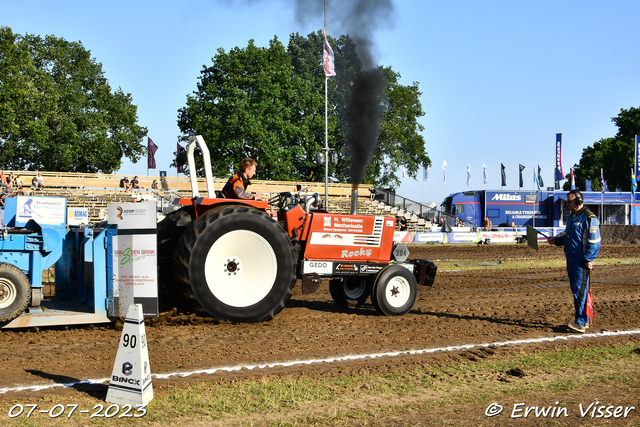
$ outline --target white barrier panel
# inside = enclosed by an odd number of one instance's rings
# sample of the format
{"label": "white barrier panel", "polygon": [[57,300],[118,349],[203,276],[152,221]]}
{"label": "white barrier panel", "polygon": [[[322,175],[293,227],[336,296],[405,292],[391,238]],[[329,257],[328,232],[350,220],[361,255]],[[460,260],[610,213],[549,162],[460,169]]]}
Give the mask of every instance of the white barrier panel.
{"label": "white barrier panel", "polygon": [[129,404],[133,406],[146,406],[153,398],[153,390],[144,322],[142,304],[131,304],[128,309],[110,381],[106,401],[112,403],[123,405]]}
{"label": "white barrier panel", "polygon": [[481,240],[489,239],[493,243],[514,243],[515,241],[513,232],[502,232],[486,231],[482,231],[481,234]]}
{"label": "white barrier panel", "polygon": [[414,238],[414,243],[444,243],[444,233],[440,232],[423,232],[421,233],[416,233],[415,240]]}

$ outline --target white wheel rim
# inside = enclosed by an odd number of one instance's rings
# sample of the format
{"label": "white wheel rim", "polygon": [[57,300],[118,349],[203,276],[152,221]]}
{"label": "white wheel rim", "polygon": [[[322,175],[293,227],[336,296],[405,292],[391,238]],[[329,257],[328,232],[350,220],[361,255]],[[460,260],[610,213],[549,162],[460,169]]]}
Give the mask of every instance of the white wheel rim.
{"label": "white wheel rim", "polygon": [[348,299],[357,299],[361,297],[364,293],[366,289],[366,284],[363,280],[357,280],[359,279],[347,281],[346,279],[343,279],[343,291],[345,295]]}
{"label": "white wheel rim", "polygon": [[213,295],[224,304],[235,307],[246,307],[259,302],[272,290],[277,274],[277,258],[270,244],[261,236],[254,232],[246,230],[235,230],[223,235],[211,246],[205,260],[205,279],[208,286]]}
{"label": "white wheel rim", "polygon": [[6,308],[12,305],[16,299],[17,295],[16,294],[15,287],[12,282],[6,279],[0,279],[0,309]]}
{"label": "white wheel rim", "polygon": [[399,308],[405,305],[409,299],[411,294],[411,288],[408,281],[403,276],[395,276],[387,282],[385,289],[385,296],[386,300],[391,307]]}

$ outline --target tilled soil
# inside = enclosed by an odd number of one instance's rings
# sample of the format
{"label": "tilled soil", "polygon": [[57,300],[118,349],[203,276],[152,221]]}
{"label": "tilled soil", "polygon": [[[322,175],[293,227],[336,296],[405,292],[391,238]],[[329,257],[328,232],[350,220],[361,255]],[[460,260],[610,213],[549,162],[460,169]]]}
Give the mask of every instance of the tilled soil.
{"label": "tilled soil", "polygon": [[[302,295],[298,283],[285,309],[269,322],[253,324],[232,324],[173,310],[147,323],[146,329],[152,373],[163,374],[242,365],[256,365],[299,360],[333,358],[343,356],[438,348],[468,344],[481,344],[568,335],[565,325],[573,319],[573,304],[565,268],[501,270],[439,271],[434,286],[420,289],[414,309],[402,317],[386,317],[378,315],[370,304],[356,310],[343,310],[333,302],[326,286],[321,286],[319,294]],[[33,384],[69,383],[79,380],[108,378],[111,373],[121,332],[117,325],[105,327],[82,327],[0,332],[0,389]],[[495,346],[448,352],[440,352],[272,368],[257,370],[220,371],[205,375],[173,376],[153,382],[155,387],[203,379],[214,381],[263,375],[290,375],[311,377],[390,372],[438,360],[479,359],[519,350],[512,347]],[[597,264],[592,274],[594,306],[594,324],[588,332],[634,330],[640,325],[640,262]],[[525,245],[450,245],[410,246],[412,257],[439,261],[454,260],[466,263],[515,259],[551,259],[563,257],[562,249],[545,245],[537,252]],[[640,260],[640,245],[602,246],[599,261],[618,257]],[[586,346],[592,343],[617,343],[640,342],[638,334],[617,337],[568,341],[567,346]],[[552,344],[522,344],[530,349]],[[0,398],[17,397],[9,393]]]}

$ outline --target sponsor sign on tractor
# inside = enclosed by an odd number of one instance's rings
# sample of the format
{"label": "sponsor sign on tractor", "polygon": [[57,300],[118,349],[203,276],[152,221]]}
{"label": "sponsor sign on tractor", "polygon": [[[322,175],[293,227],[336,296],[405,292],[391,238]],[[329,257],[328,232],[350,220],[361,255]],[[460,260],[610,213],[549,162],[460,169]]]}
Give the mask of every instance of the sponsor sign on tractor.
{"label": "sponsor sign on tractor", "polygon": [[316,273],[320,275],[331,275],[333,270],[333,262],[325,261],[304,261],[304,273],[307,274],[312,273]]}

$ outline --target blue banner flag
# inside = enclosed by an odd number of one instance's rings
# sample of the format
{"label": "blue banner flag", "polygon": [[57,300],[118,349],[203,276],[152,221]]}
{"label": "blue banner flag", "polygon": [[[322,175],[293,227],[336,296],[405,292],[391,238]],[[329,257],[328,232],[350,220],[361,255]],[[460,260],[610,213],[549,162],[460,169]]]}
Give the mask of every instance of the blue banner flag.
{"label": "blue banner flag", "polygon": [[636,180],[636,184],[638,179],[640,179],[640,136],[636,135],[635,140],[635,150],[634,171],[634,176]]}
{"label": "blue banner flag", "polygon": [[586,182],[585,191],[588,192],[592,191],[591,182],[587,177]]}
{"label": "blue banner flag", "polygon": [[541,169],[539,165],[538,164],[537,178],[539,185],[539,186],[544,188],[544,183],[543,179],[541,175]]}
{"label": "blue banner flag", "polygon": [[555,141],[556,149],[556,156],[555,179],[556,181],[560,181],[564,179],[564,175],[562,169],[561,155],[562,143],[562,133],[558,133],[556,136],[556,143]]}
{"label": "blue banner flag", "polygon": [[523,181],[522,172],[525,168],[526,167],[520,164],[519,167],[519,187],[522,188],[523,186]]}

